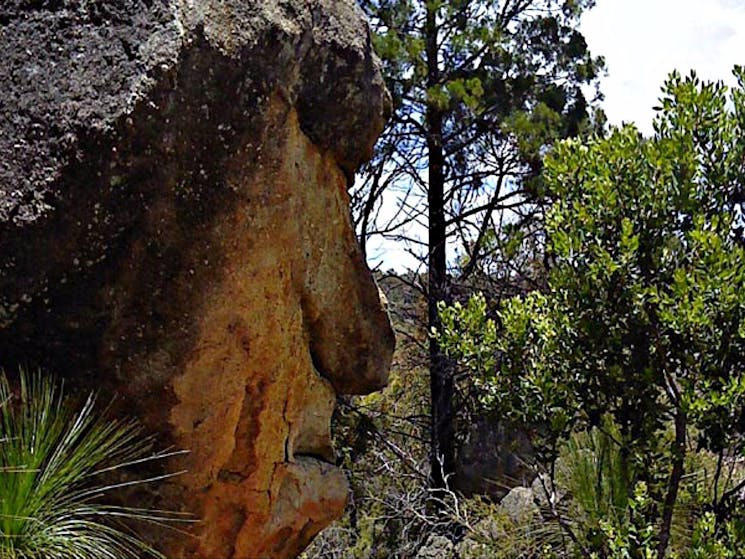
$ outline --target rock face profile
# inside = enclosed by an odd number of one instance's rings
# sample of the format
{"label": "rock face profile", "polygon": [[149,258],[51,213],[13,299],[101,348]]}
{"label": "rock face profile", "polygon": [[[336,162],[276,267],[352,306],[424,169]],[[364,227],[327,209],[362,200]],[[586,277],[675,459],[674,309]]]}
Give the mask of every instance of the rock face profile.
{"label": "rock face profile", "polygon": [[185,473],[132,492],[131,504],[191,512],[199,521],[182,533],[150,527],[155,546],[170,558],[226,559],[292,557],[342,511],[347,491],[344,475],[335,467],[329,432],[336,393],[364,393],[384,386],[395,340],[378,292],[358,249],[349,218],[347,187],[355,168],[367,158],[384,123],[388,100],[362,15],[352,0],[4,0],[0,9],[0,327],[0,359],[5,368],[38,367],[64,378],[69,385],[113,399],[113,411],[138,418],[162,445],[189,450],[163,467]]}

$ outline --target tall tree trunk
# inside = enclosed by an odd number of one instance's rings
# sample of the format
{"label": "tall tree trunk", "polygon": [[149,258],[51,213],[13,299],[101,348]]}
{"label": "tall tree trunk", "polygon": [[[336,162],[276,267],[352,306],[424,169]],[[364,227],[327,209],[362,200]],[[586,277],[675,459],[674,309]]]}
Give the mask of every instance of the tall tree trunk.
{"label": "tall tree trunk", "polygon": [[661,527],[660,529],[657,559],[665,559],[671,534],[671,528],[674,509],[677,499],[680,483],[684,473],[684,464],[686,445],[687,422],[685,414],[681,409],[677,409],[675,417],[675,438],[672,449],[673,453],[673,464],[667,492],[663,506]]}
{"label": "tall tree trunk", "polygon": [[[449,302],[446,255],[446,233],[444,187],[445,177],[442,137],[443,133],[443,112],[435,103],[429,102],[426,113],[428,160],[428,202],[429,232],[428,283],[428,329],[440,327],[437,305],[439,301]],[[430,461],[434,508],[441,513],[448,476],[454,471],[453,380],[448,361],[435,340],[430,338],[429,357],[431,400],[431,440]],[[438,61],[438,34],[436,9],[427,3],[426,45],[429,87],[439,85],[440,75]]]}

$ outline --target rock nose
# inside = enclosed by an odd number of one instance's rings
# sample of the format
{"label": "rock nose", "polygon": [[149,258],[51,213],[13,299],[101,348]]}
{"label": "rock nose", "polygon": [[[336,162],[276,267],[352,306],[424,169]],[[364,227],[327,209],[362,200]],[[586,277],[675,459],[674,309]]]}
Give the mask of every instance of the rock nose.
{"label": "rock nose", "polygon": [[375,299],[365,306],[367,316],[359,316],[355,318],[358,322],[346,332],[343,341],[335,342],[336,348],[320,348],[312,346],[312,354],[339,394],[365,394],[382,389],[387,385],[389,372],[395,347],[395,337],[388,315],[377,296],[377,289],[375,286]]}
{"label": "rock nose", "polygon": [[[299,166],[298,182],[319,185],[303,206],[303,221],[300,238],[302,261],[297,267],[302,270],[302,282],[298,287],[301,293],[301,305],[313,364],[320,375],[329,380],[338,394],[365,394],[386,386],[396,340],[388,314],[383,306],[378,288],[360,250],[350,218],[346,176],[335,154],[324,151],[312,157],[316,171],[312,182],[301,172],[306,163]],[[307,138],[296,124],[291,127],[299,135],[298,144],[307,145]],[[309,155],[293,154],[300,162]]]}
{"label": "rock nose", "polygon": [[384,307],[377,287],[359,252],[351,262],[350,271],[344,274],[341,281],[327,288],[330,292],[322,300],[322,306],[308,304],[310,348],[314,365],[321,375],[329,380],[338,394],[364,394],[381,389],[386,385],[395,347],[395,337],[388,314]]}

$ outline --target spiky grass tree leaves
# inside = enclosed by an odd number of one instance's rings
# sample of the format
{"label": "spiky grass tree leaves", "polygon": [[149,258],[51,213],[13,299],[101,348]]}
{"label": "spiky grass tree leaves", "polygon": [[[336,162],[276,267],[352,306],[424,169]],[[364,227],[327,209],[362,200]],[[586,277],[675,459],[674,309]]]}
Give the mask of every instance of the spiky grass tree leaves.
{"label": "spiky grass tree leaves", "polygon": [[91,395],[78,410],[49,376],[20,372],[20,392],[14,393],[5,374],[0,372],[0,427],[2,431],[0,442],[0,557],[5,559],[135,559],[146,555],[157,557],[162,556],[121,524],[121,520],[132,519],[159,522],[174,519],[168,513],[115,505],[107,502],[113,490],[124,484],[144,483],[149,480],[138,479],[115,483],[113,474],[127,465],[165,458],[167,454],[152,454],[152,442],[135,422],[104,419],[95,409],[95,398]]}

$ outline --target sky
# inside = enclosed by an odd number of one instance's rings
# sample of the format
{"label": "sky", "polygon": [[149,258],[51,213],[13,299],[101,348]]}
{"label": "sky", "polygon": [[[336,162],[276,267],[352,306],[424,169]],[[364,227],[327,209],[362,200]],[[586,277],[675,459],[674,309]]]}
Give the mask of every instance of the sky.
{"label": "sky", "polygon": [[654,113],[652,109],[660,95],[660,89],[668,73],[675,68],[685,75],[693,68],[702,79],[723,81],[734,84],[730,69],[736,64],[745,65],[745,0],[598,0],[595,7],[583,15],[580,27],[592,52],[605,57],[608,75],[601,80],[601,90],[605,97],[603,106],[611,124],[634,121],[642,132],[651,133]]}
{"label": "sky", "polygon": [[[694,68],[700,78],[708,80],[721,80],[730,85],[735,84],[730,70],[736,64],[745,65],[745,0],[597,0],[596,6],[582,16],[580,27],[592,52],[606,58],[607,75],[601,79],[601,90],[604,95],[603,107],[611,124],[619,125],[623,122],[634,122],[643,133],[651,134],[655,106],[660,95],[660,89],[670,71],[676,69],[686,76]],[[369,255],[369,264],[387,269],[416,268],[417,261],[406,254],[396,243],[371,240]]]}

